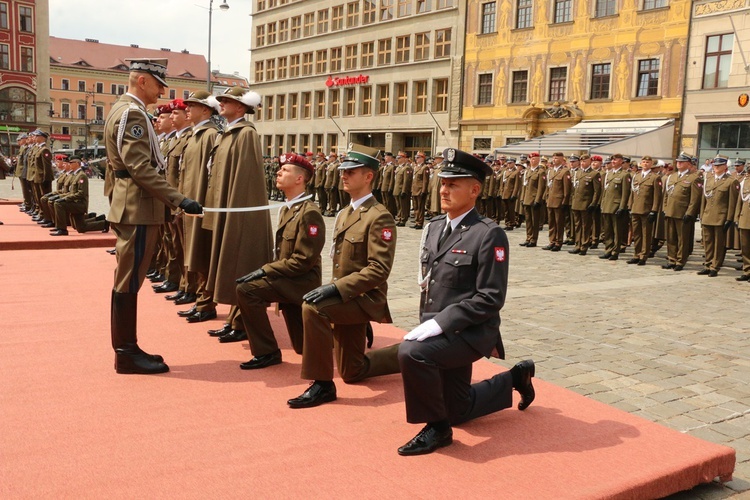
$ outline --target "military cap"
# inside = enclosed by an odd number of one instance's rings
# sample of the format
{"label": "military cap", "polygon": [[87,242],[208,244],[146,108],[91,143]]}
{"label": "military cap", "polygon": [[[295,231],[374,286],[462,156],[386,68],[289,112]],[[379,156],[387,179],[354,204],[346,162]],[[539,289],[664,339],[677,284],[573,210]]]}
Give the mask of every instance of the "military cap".
{"label": "military cap", "polygon": [[306,153],[305,151],[305,156],[312,157],[314,156],[313,152],[309,151],[307,151]]}
{"label": "military cap", "polygon": [[415,158],[418,157],[426,158],[425,152],[419,151],[415,154]]}
{"label": "military cap", "polygon": [[693,155],[690,160],[693,165],[697,165],[698,163],[698,158],[694,156]]}
{"label": "military cap", "polygon": [[512,157],[508,157],[506,160],[506,163],[516,163],[516,158]]}
{"label": "military cap", "polygon": [[622,159],[626,158],[620,153],[616,153],[611,156],[610,159],[615,159],[617,158]]}
{"label": "military cap", "polygon": [[568,160],[572,162],[573,161],[580,161],[581,158],[577,155],[570,155],[568,158]]}
{"label": "military cap", "polygon": [[724,156],[720,155],[717,155],[712,161],[713,165],[726,165],[728,162],[728,158]]}
{"label": "military cap", "polygon": [[224,93],[217,96],[216,99],[220,102],[224,100],[233,100],[242,104],[247,108],[249,114],[253,114],[256,108],[260,107],[261,99],[260,95],[255,92],[243,88],[238,86],[226,89]]}
{"label": "military cap", "polygon": [[591,158],[592,161],[597,161],[602,162],[603,160],[602,156],[598,155],[592,155]]}
{"label": "military cap", "polygon": [[551,156],[556,157],[564,157],[565,155],[561,152],[556,152]]}
{"label": "military cap", "polygon": [[170,102],[170,106],[172,111],[177,110],[183,110],[183,111],[187,109],[187,106],[182,98],[178,98],[176,99],[175,99]]}
{"label": "military cap", "polygon": [[394,156],[392,152],[386,152],[385,151],[384,156],[389,156],[393,157]]}
{"label": "military cap", "polygon": [[690,162],[692,161],[692,157],[683,152],[682,152],[676,157],[675,161],[682,162]]}
{"label": "military cap", "polygon": [[444,150],[443,154],[447,164],[438,175],[440,178],[463,178],[472,177],[483,183],[486,176],[492,173],[492,168],[480,159],[466,152],[453,148],[448,148]]}
{"label": "military cap", "polygon": [[380,165],[379,155],[380,151],[376,149],[360,145],[349,143],[349,149],[342,163],[339,165],[338,170],[345,170],[358,168],[363,166],[374,170],[378,170]]}
{"label": "military cap", "polygon": [[313,165],[308,161],[306,157],[292,152],[283,154],[279,157],[280,165],[284,165],[289,164],[297,166],[302,168],[306,170],[312,174],[315,170]]}
{"label": "military cap", "polygon": [[640,158],[643,160],[648,160],[653,161],[653,158],[651,156],[647,155]]}
{"label": "military cap", "polygon": [[72,155],[68,160],[69,162],[73,162],[76,161],[81,162],[81,157],[77,155]]}
{"label": "military cap", "polygon": [[523,154],[519,156],[520,161],[524,162],[524,161],[528,160],[528,156],[525,154]]}
{"label": "military cap", "polygon": [[625,163],[629,163],[631,160],[632,159],[628,156],[622,156],[622,158]]}
{"label": "military cap", "polygon": [[213,114],[218,114],[220,111],[220,106],[218,101],[212,94],[207,91],[197,91],[192,93],[191,93],[185,103],[194,103],[201,104],[211,109]]}
{"label": "military cap", "polygon": [[440,158],[444,158],[442,153],[439,152],[435,154],[434,159]]}
{"label": "military cap", "polygon": [[582,160],[590,159],[591,157],[590,155],[586,154],[582,154],[579,159]]}
{"label": "military cap", "polygon": [[492,163],[494,161],[494,157],[491,155],[487,155],[484,159],[485,162]]}
{"label": "military cap", "polygon": [[737,158],[734,162],[735,166],[739,165],[743,165],[743,167],[746,163],[746,160],[744,159]]}
{"label": "military cap", "polygon": [[138,58],[136,59],[126,59],[126,61],[130,63],[129,70],[137,72],[147,73],[151,75],[160,83],[164,86],[169,87],[166,81],[167,65],[168,59],[160,59]]}
{"label": "military cap", "polygon": [[22,133],[17,137],[17,141],[18,141],[29,138],[28,137],[28,134],[24,133]]}
{"label": "military cap", "polygon": [[532,152],[528,154],[529,158],[536,158],[540,157],[540,153],[538,152]]}
{"label": "military cap", "polygon": [[29,134],[31,136],[40,136],[46,138],[50,135],[40,129],[36,129]]}

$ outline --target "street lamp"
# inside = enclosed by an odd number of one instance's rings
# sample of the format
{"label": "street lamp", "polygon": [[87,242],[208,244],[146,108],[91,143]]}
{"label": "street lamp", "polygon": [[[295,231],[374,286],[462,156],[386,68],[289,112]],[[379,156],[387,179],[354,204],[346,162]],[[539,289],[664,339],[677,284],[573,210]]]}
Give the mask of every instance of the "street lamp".
{"label": "street lamp", "polygon": [[[213,0],[209,0],[209,13],[208,36],[208,69],[206,81],[207,85],[207,91],[211,93],[211,51],[212,29],[212,20]],[[227,4],[227,0],[223,0],[222,4],[219,7],[220,10],[225,11],[229,10],[229,5]]]}

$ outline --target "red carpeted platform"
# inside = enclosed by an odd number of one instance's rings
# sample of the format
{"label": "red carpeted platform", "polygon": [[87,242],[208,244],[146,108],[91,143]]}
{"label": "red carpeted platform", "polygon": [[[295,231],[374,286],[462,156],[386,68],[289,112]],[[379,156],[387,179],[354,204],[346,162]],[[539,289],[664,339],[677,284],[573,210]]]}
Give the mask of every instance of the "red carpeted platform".
{"label": "red carpeted platform", "polygon": [[97,231],[80,234],[73,227],[68,226],[69,236],[51,237],[49,228],[43,228],[31,220],[30,216],[18,210],[18,201],[13,200],[0,205],[0,219],[4,224],[0,226],[0,250],[6,250],[84,248],[100,247],[113,248],[115,244],[116,238],[111,232],[103,233]]}
{"label": "red carpeted platform", "polygon": [[[176,307],[144,286],[139,301],[139,334],[142,348],[164,355],[172,370],[161,376],[116,375],[109,337],[109,301],[114,258],[101,249],[10,251],[0,253],[0,265],[4,294],[0,310],[0,427],[0,498],[219,498],[249,496],[263,498],[625,498],[632,499],[661,497],[719,477],[729,481],[734,468],[735,451],[685,435],[544,382],[545,365],[537,365],[537,400],[525,413],[512,408],[456,428],[454,445],[424,457],[398,457],[396,450],[420,429],[405,423],[401,383],[398,374],[347,386],[337,379],[339,400],[315,409],[290,410],[285,401],[300,394],[308,384],[299,378],[300,358],[291,351],[282,320],[275,323],[284,351],[284,363],[261,371],[241,371],[237,364],[250,358],[246,343],[223,345],[206,335],[206,329],[220,327],[223,318],[194,326],[175,316]],[[403,333],[394,327],[376,327],[376,348],[397,341]],[[484,378],[504,368],[483,360],[475,365],[475,378]]]}

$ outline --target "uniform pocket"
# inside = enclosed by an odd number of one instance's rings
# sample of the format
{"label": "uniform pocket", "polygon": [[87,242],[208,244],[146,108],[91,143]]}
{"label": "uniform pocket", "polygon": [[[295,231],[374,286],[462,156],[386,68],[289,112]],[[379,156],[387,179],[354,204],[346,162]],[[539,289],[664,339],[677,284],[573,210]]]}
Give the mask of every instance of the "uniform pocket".
{"label": "uniform pocket", "polygon": [[444,261],[446,274],[443,280],[443,285],[449,288],[460,289],[470,289],[475,283],[473,268],[473,256],[468,254],[459,254],[447,253]]}
{"label": "uniform pocket", "polygon": [[344,237],[344,246],[345,244],[344,254],[353,260],[364,258],[366,254],[366,233],[363,232],[359,233],[355,233],[347,232]]}

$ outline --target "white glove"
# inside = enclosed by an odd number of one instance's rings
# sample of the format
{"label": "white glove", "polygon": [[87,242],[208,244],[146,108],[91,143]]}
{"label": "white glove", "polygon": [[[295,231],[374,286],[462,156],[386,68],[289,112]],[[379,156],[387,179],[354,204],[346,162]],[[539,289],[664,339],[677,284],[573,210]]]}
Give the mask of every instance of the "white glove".
{"label": "white glove", "polygon": [[408,333],[402,338],[405,340],[410,340],[423,341],[426,339],[439,335],[443,332],[438,323],[433,319],[431,319],[419,325]]}

